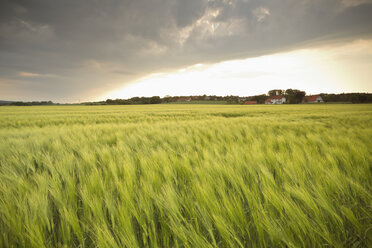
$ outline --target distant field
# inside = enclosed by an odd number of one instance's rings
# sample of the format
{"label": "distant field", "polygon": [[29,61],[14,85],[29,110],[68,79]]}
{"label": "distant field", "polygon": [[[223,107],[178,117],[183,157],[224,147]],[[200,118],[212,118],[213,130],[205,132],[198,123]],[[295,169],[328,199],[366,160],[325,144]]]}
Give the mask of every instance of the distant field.
{"label": "distant field", "polygon": [[0,107],[0,247],[304,247],[372,247],[372,105],[305,105],[261,106],[175,104],[171,105],[124,106],[56,106],[34,107]]}

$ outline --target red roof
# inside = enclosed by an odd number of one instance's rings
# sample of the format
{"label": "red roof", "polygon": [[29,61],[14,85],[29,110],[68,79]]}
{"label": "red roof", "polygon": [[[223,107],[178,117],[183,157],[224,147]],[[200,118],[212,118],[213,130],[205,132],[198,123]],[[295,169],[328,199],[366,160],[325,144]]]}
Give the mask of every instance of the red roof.
{"label": "red roof", "polygon": [[265,101],[265,102],[269,102],[274,99],[281,99],[285,97],[283,96],[273,96],[271,97],[266,100]]}
{"label": "red roof", "polygon": [[319,96],[320,95],[313,95],[311,96],[305,96],[305,99],[309,102],[315,102]]}

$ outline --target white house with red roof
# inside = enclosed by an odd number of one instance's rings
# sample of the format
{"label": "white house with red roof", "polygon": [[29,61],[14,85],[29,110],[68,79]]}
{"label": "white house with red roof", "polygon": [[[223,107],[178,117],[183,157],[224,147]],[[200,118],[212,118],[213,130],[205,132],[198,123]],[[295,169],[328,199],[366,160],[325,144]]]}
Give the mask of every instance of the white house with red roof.
{"label": "white house with red roof", "polygon": [[304,103],[320,103],[324,102],[321,96],[319,95],[312,95],[308,96],[305,96],[302,101]]}
{"label": "white house with red roof", "polygon": [[283,96],[273,96],[265,100],[265,104],[284,104],[286,102],[286,98]]}

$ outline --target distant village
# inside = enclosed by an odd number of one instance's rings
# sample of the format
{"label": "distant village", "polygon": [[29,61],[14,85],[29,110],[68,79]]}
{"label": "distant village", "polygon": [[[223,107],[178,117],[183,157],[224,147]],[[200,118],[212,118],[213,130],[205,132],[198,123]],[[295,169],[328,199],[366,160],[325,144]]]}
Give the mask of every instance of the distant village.
{"label": "distant village", "polygon": [[[282,89],[274,89],[265,94],[244,97],[231,95],[227,96],[206,95],[190,96],[170,96],[168,95],[162,98],[158,96],[146,97],[135,97],[128,99],[107,99],[106,101],[92,102],[74,103],[81,105],[125,105],[148,104],[238,104],[245,105],[268,104],[310,104],[333,103],[372,103],[372,93],[353,93],[331,94],[323,93],[315,95],[307,95],[305,91],[294,89],[280,90]],[[48,105],[61,105],[58,103],[54,103],[51,101],[35,101],[31,102],[15,101],[0,101],[0,105],[21,106]]]}

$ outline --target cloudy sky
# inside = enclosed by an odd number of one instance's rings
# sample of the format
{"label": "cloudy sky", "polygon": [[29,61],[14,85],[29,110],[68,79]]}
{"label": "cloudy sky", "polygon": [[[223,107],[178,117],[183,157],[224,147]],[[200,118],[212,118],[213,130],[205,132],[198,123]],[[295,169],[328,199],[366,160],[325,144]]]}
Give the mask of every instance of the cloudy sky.
{"label": "cloudy sky", "polygon": [[126,98],[134,96],[207,94],[228,95],[249,95],[265,93],[272,88],[297,88],[313,94],[323,92],[372,92],[372,0],[151,0],[1,0],[0,5],[0,100],[51,100],[57,102],[69,102],[103,100],[107,98]]}

